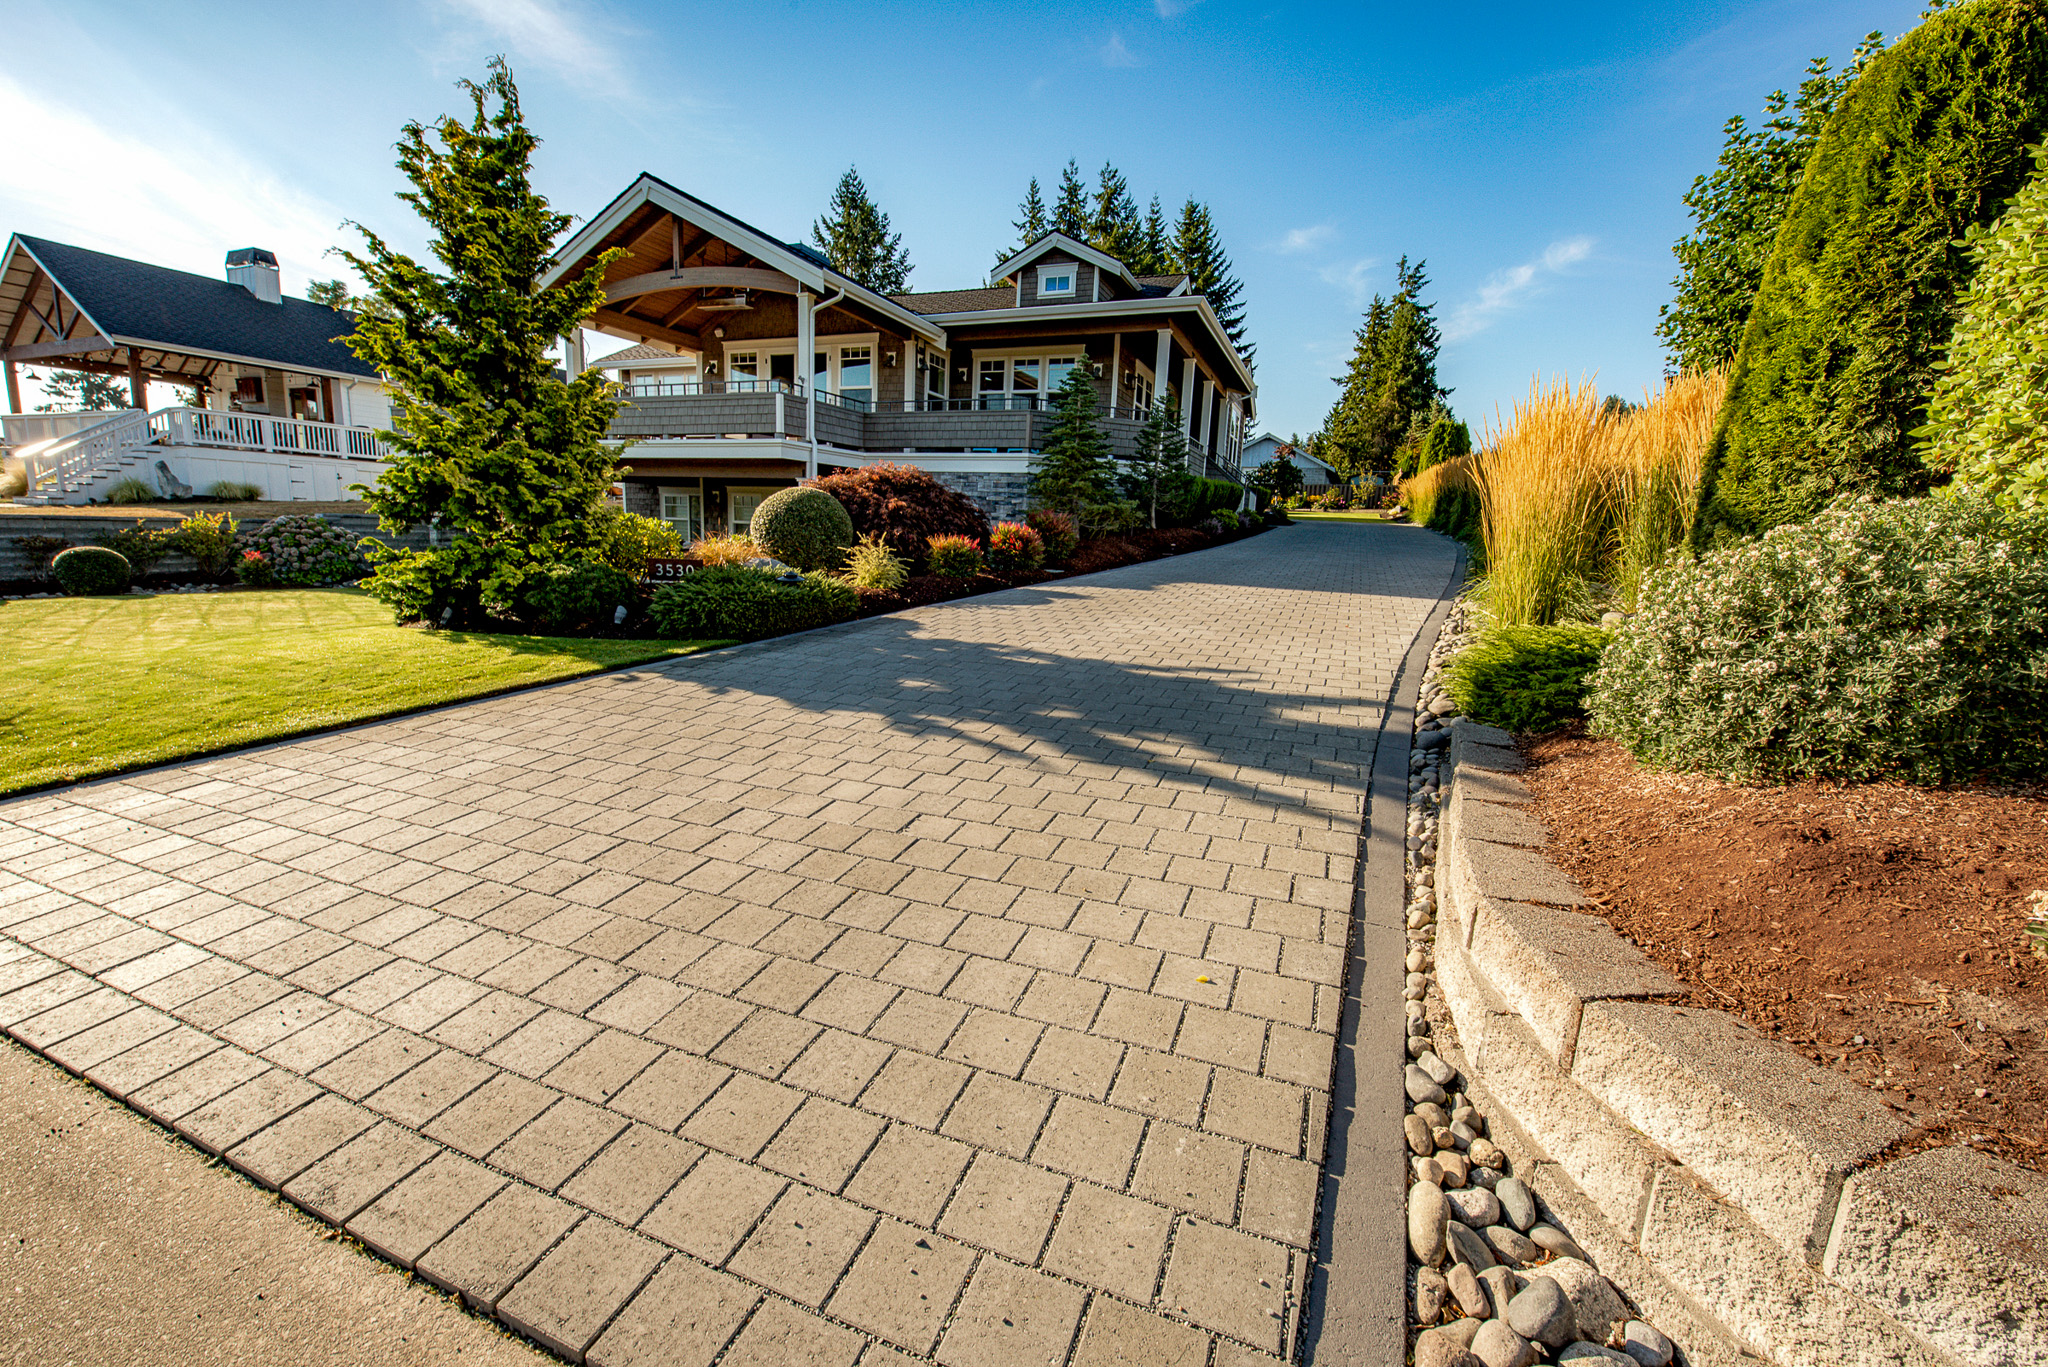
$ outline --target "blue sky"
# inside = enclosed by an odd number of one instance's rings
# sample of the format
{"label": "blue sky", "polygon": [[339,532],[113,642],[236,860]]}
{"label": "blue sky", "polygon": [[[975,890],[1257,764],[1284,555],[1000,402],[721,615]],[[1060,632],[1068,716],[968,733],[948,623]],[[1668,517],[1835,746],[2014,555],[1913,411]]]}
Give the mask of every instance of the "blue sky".
{"label": "blue sky", "polygon": [[0,77],[0,226],[210,274],[233,246],[265,245],[280,253],[289,293],[342,267],[321,255],[355,218],[416,251],[424,236],[401,203],[391,148],[400,124],[460,109],[452,83],[503,51],[515,65],[529,119],[544,138],[535,178],[561,209],[589,215],[645,169],[786,238],[805,235],[843,169],[855,164],[912,253],[915,289],[977,284],[1002,245],[1029,177],[1050,185],[1070,155],[1089,173],[1113,160],[1141,198],[1208,201],[1246,286],[1266,429],[1311,431],[1330,404],[1360,311],[1403,254],[1426,258],[1447,337],[1440,368],[1456,409],[1478,427],[1512,404],[1538,375],[1597,376],[1604,391],[1635,395],[1660,377],[1663,356],[1651,331],[1674,270],[1668,247],[1688,223],[1679,196],[1716,155],[1729,114],[1751,116],[1817,54],[1841,63],[1871,28],[1895,36],[1914,24],[1923,0],[1667,0],[1659,4],[1261,5],[1219,0],[1133,0],[1129,3],[612,3],[608,0],[449,0],[316,6],[0,0],[0,28],[14,57]]}

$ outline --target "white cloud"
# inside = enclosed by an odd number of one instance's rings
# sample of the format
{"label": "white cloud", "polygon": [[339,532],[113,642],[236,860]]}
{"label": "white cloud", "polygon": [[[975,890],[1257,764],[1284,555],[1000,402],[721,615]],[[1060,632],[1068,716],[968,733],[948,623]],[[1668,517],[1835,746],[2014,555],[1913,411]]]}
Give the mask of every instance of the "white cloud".
{"label": "white cloud", "polygon": [[90,106],[58,104],[0,75],[0,126],[7,129],[9,154],[0,160],[0,214],[11,228],[199,274],[219,275],[228,249],[262,246],[278,254],[287,292],[301,296],[309,279],[347,275],[346,263],[323,255],[329,247],[349,241],[341,209],[282,181],[203,127],[168,126],[160,114],[135,125],[150,130],[147,137],[96,120]]}
{"label": "white cloud", "polygon": [[1130,52],[1120,33],[1112,33],[1108,41],[1099,51],[1099,57],[1105,67],[1135,67],[1140,64],[1137,58]]}
{"label": "white cloud", "polygon": [[1459,341],[1489,329],[1498,316],[1543,289],[1548,279],[1590,256],[1596,241],[1591,237],[1577,236],[1552,242],[1535,260],[1496,272],[1478,289],[1474,297],[1455,308],[1444,323],[1443,334],[1447,341]]}
{"label": "white cloud", "polygon": [[1371,274],[1377,263],[1374,258],[1364,257],[1349,262],[1327,265],[1318,269],[1317,275],[1326,283],[1342,291],[1354,306],[1362,305],[1370,290]]}
{"label": "white cloud", "polygon": [[1332,241],[1336,235],[1334,225],[1327,223],[1322,223],[1289,230],[1274,249],[1282,253],[1295,254],[1317,250]]}
{"label": "white cloud", "polygon": [[616,53],[593,36],[594,19],[568,0],[441,0],[443,7],[487,32],[493,39],[504,44],[515,64],[529,62],[553,71],[585,87],[620,96],[632,94]]}

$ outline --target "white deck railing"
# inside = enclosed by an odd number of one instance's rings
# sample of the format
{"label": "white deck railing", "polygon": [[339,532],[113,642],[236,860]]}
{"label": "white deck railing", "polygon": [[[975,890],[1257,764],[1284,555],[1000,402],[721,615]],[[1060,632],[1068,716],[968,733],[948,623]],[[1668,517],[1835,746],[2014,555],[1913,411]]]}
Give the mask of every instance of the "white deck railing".
{"label": "white deck railing", "polygon": [[323,456],[348,459],[383,460],[389,454],[373,430],[326,423],[193,408],[169,408],[148,415],[152,441],[161,446],[207,447]]}
{"label": "white deck railing", "polygon": [[18,450],[28,478],[29,495],[67,494],[85,485],[106,462],[117,457],[123,449],[140,446],[148,441],[148,416],[139,410],[129,410],[65,437]]}

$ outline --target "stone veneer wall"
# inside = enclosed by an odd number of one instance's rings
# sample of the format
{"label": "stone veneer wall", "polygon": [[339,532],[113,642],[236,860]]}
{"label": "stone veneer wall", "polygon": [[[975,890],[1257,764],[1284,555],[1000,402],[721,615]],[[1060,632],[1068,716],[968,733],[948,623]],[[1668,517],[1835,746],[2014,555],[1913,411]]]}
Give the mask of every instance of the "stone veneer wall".
{"label": "stone veneer wall", "polygon": [[1546,1197],[1557,1202],[1560,1176],[1570,1186],[1574,1233],[1631,1292],[1693,1328],[1692,1360],[1738,1361],[1751,1353],[1781,1367],[2011,1367],[2048,1361],[2048,1178],[1960,1145],[1889,1157],[1905,1130],[1873,1093],[1767,1039],[1726,1013],[1671,1005],[1685,990],[1599,917],[1579,912],[1585,897],[1541,852],[1547,835],[1528,813],[1520,759],[1506,733],[1461,721],[1452,726],[1451,785],[1438,868],[1437,977],[1474,1085],[1489,1095],[1497,1137],[1548,1171]]}
{"label": "stone veneer wall", "polygon": [[933,472],[933,478],[942,484],[968,496],[986,513],[992,522],[1021,519],[1028,506],[1028,473],[969,473]]}
{"label": "stone veneer wall", "polygon": [[[34,579],[41,569],[16,542],[16,538],[39,536],[64,538],[74,545],[90,545],[140,522],[154,529],[174,529],[184,515],[151,510],[147,505],[139,505],[132,516],[111,517],[60,513],[9,514],[0,519],[0,582],[22,582]],[[388,544],[424,550],[435,543],[425,527],[398,536],[380,531],[373,515],[324,513],[326,520],[357,536],[371,536]],[[196,574],[198,565],[182,553],[171,553],[158,562],[154,572],[159,575]],[[252,530],[282,513],[251,515],[228,503],[210,510],[231,512],[244,530]]]}

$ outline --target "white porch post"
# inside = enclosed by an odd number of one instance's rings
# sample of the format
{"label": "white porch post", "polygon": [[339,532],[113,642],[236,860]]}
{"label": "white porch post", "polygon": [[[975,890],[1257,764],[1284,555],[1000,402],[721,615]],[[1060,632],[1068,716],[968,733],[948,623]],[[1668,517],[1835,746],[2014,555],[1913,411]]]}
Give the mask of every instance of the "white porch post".
{"label": "white porch post", "polygon": [[586,370],[585,359],[585,351],[581,326],[574,326],[564,338],[564,367],[568,378],[572,381]]}
{"label": "white porch post", "polygon": [[1183,433],[1192,443],[1197,429],[1196,399],[1195,395],[1197,366],[1194,358],[1190,356],[1183,362],[1181,383],[1179,392],[1182,411]]}
{"label": "white porch post", "polygon": [[1120,399],[1121,351],[1121,333],[1114,333],[1112,337],[1112,356],[1110,366],[1110,417],[1115,418]]}
{"label": "white porch post", "polygon": [[1201,396],[1201,414],[1198,443],[1206,455],[1210,442],[1212,427],[1212,413],[1214,401],[1215,385],[1212,380],[1205,378],[1200,381],[1199,388]]}
{"label": "white porch post", "polygon": [[817,403],[815,389],[815,320],[812,295],[808,289],[800,288],[797,297],[797,355],[794,368],[806,394],[806,429],[809,446],[805,478],[814,478],[817,474]]}
{"label": "white porch post", "polygon": [[1171,352],[1171,329],[1162,329],[1158,330],[1156,356],[1154,370],[1154,403],[1164,402],[1167,396],[1168,376]]}

